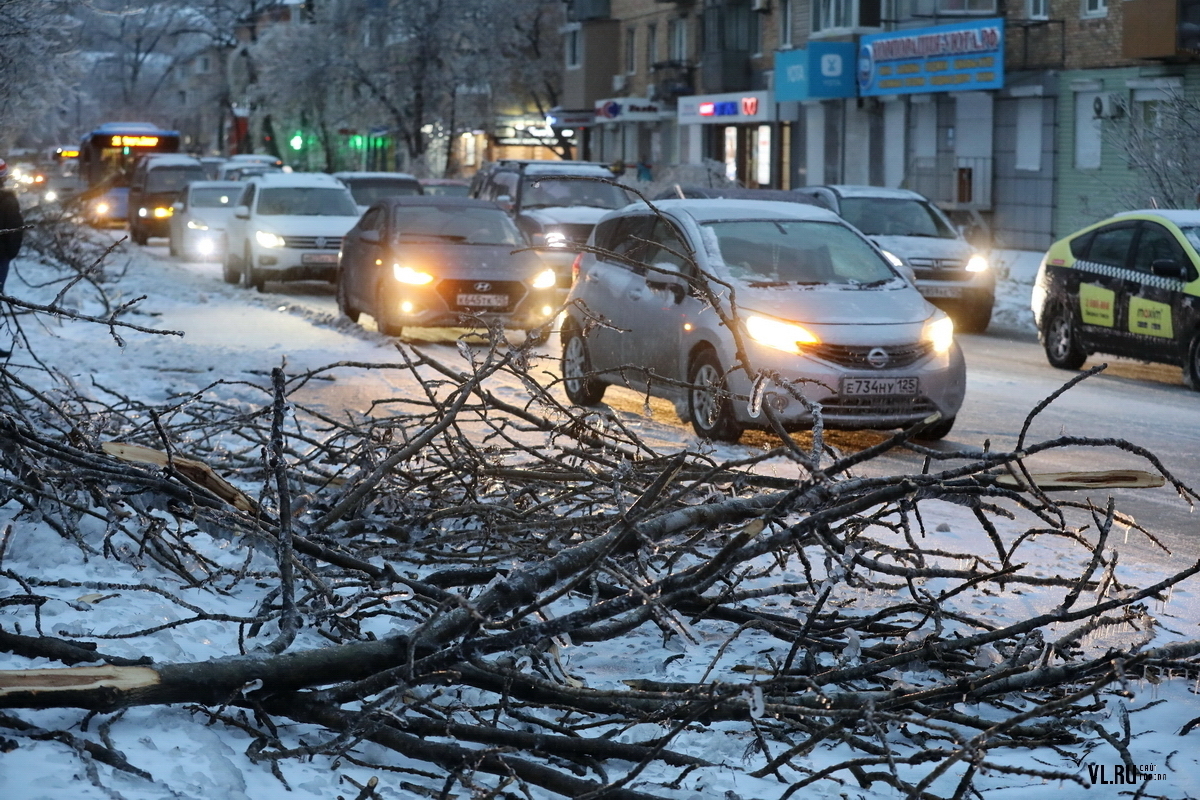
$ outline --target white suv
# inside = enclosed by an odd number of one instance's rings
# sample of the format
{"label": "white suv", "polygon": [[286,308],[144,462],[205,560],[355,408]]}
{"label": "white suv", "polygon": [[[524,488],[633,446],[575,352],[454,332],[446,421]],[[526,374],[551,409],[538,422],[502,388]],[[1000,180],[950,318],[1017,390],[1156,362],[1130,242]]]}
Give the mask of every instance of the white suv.
{"label": "white suv", "polygon": [[265,281],[320,280],[336,282],[339,249],[344,236],[359,220],[358,208],[348,188],[331,175],[315,173],[268,173],[249,179],[228,222],[224,274],[225,282],[238,283],[263,291]]}

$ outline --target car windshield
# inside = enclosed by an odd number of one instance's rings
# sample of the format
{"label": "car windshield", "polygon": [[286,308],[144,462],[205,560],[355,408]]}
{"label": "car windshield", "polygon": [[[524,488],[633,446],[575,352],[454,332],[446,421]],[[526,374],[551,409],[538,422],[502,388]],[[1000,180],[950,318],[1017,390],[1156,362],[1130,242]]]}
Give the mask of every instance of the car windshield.
{"label": "car windshield", "polygon": [[216,208],[232,206],[238,195],[227,188],[219,187],[211,188],[193,188],[191,192],[191,203],[193,207]]}
{"label": "car windshield", "polygon": [[301,187],[278,187],[262,189],[258,202],[258,214],[270,216],[278,215],[319,216],[359,216],[358,207],[347,190],[335,188]]}
{"label": "car windshield", "polygon": [[412,196],[422,194],[419,185],[415,180],[373,179],[348,179],[344,181],[348,186],[355,200],[359,205],[371,205],[383,198],[394,196]]}
{"label": "car windshield", "polygon": [[584,176],[554,177],[526,176],[523,180],[521,205],[526,208],[584,206],[611,209],[620,208],[631,203],[631,196],[625,189]]}
{"label": "car windshield", "polygon": [[1200,251],[1200,226],[1192,226],[1180,225],[1180,230],[1195,250]]}
{"label": "car windshield", "polygon": [[706,223],[703,227],[709,239],[709,250],[716,248],[730,278],[751,286],[834,284],[857,285],[879,285],[897,277],[880,254],[852,230],[839,223],[799,220],[738,220]]}
{"label": "car windshield", "polygon": [[476,245],[502,245],[515,248],[526,244],[512,219],[499,209],[425,206],[397,206],[395,212],[395,226],[399,238],[404,241],[414,241],[422,239],[458,242]]}
{"label": "car windshield", "polygon": [[197,180],[204,180],[206,176],[203,166],[189,166],[157,167],[149,169],[147,176],[145,192],[154,193],[178,191],[184,188],[189,182]]}
{"label": "car windshield", "polygon": [[469,184],[427,184],[422,184],[423,193],[427,195],[440,196],[452,196],[467,197],[469,194]]}
{"label": "car windshield", "polygon": [[912,236],[951,239],[959,238],[957,232],[931,204],[923,200],[899,198],[848,197],[841,200],[841,216],[868,236]]}

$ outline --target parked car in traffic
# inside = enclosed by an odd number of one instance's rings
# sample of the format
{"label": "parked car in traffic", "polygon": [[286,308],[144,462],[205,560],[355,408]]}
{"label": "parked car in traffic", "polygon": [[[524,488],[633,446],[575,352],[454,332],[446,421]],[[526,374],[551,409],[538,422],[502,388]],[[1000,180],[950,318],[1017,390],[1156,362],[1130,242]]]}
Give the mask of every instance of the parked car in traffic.
{"label": "parked car in traffic", "polygon": [[929,301],[952,314],[958,329],[965,332],[983,332],[989,325],[994,305],[996,278],[987,254],[976,249],[934,203],[919,193],[903,189],[853,185],[813,185],[792,190],[816,200],[840,215],[874,241],[893,259],[915,275],[917,288]]}
{"label": "parked car in traffic", "polygon": [[1050,364],[1061,369],[1078,370],[1091,354],[1104,353],[1151,362],[1182,366],[1185,384],[1197,391],[1200,387],[1200,210],[1147,209],[1122,213],[1086,227],[1052,244],[1040,263],[1030,301],[1035,323]]}
{"label": "parked car in traffic", "polygon": [[399,335],[404,327],[446,327],[494,325],[531,331],[540,339],[560,307],[555,274],[528,246],[528,241],[508,215],[490,202],[467,198],[427,196],[398,196],[381,199],[371,206],[345,237],[341,254],[337,293],[339,310],[355,322],[363,312],[374,318],[381,333]]}
{"label": "parked car in traffic", "polygon": [[812,197],[788,190],[757,188],[747,188],[735,186],[706,186],[677,184],[671,188],[660,192],[652,201],[675,199],[738,199],[767,200],[802,203],[819,207],[828,208],[824,203]]}
{"label": "parked car in traffic", "polygon": [[236,181],[205,181],[190,182],[173,206],[174,212],[169,221],[170,253],[174,256],[203,260],[223,260],[225,251],[225,233],[228,220],[245,185]]}
{"label": "parked car in traffic", "polygon": [[267,173],[247,179],[227,226],[227,247],[224,259],[224,280],[263,290],[267,281],[320,280],[335,282],[337,275],[338,253],[346,233],[359,219],[358,209],[348,188],[331,175],[316,173]]}
{"label": "parked car in traffic", "polygon": [[503,160],[485,165],[472,179],[470,196],[494,202],[512,215],[518,225],[535,247],[544,248],[541,255],[556,271],[560,288],[564,294],[571,284],[571,267],[577,248],[586,242],[596,222],[609,211],[625,205],[637,197],[613,182],[616,176],[609,165],[598,162]]}
{"label": "parked car in traffic", "polygon": [[81,193],[81,205],[83,218],[91,227],[102,228],[125,227],[128,216],[128,204],[129,186],[111,186],[98,193],[86,190]]}
{"label": "parked car in traffic", "polygon": [[468,197],[470,190],[470,181],[460,179],[444,178],[423,178],[419,180],[424,194],[444,196],[455,196]]}
{"label": "parked car in traffic", "polygon": [[944,437],[952,428],[965,393],[965,363],[949,315],[929,304],[900,270],[866,237],[831,211],[800,203],[730,199],[690,199],[631,205],[605,216],[596,227],[588,251],[580,253],[561,331],[563,381],[569,400],[582,406],[600,403],[608,385],[622,385],[674,401],[678,413],[703,438],[736,442],[745,428],[768,428],[773,415],[786,430],[812,427],[817,406],[827,429],[883,429],[907,427],[941,414],[918,435],[929,440]]}
{"label": "parked car in traffic", "polygon": [[196,180],[204,180],[206,175],[204,165],[195,157],[179,154],[155,154],[141,157],[136,161],[130,177],[128,196],[128,222],[131,239],[137,244],[146,245],[150,237],[167,237],[169,233],[169,221],[174,212],[173,205],[189,182]]}
{"label": "parked car in traffic", "polygon": [[407,173],[380,171],[342,171],[333,175],[347,185],[361,210],[365,212],[368,207],[378,200],[391,196],[409,196],[422,194],[421,184],[415,176]]}

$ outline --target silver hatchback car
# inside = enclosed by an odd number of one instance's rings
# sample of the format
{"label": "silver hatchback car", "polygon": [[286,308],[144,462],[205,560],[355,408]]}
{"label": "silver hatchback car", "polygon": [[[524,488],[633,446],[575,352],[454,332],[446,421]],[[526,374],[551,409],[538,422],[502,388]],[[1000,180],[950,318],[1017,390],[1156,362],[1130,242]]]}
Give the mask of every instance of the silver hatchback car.
{"label": "silver hatchback car", "polygon": [[579,255],[561,334],[563,383],[570,402],[586,406],[601,402],[607,385],[621,385],[671,400],[701,438],[736,442],[746,427],[806,430],[819,412],[825,426],[834,429],[884,429],[909,427],[940,411],[940,418],[919,432],[920,439],[940,439],[950,432],[965,394],[965,365],[950,316],[928,303],[908,279],[869,240],[833,212],[813,206],[773,201],[709,199],[638,203],[604,216],[592,234],[589,251]]}

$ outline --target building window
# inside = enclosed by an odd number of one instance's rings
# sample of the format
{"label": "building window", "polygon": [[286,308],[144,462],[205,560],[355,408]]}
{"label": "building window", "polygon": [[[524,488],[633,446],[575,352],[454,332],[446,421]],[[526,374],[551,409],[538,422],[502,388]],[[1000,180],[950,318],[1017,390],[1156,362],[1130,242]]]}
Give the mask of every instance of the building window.
{"label": "building window", "polygon": [[792,32],[793,22],[793,5],[792,0],[779,0],[778,8],[779,38],[779,45],[780,49],[787,49],[793,47],[793,36]]}
{"label": "building window", "polygon": [[210,70],[210,58],[207,54],[198,58],[196,64],[196,74],[207,74]]}
{"label": "building window", "polygon": [[670,20],[668,31],[668,58],[673,61],[684,62],[688,59],[687,22],[685,18]]}
{"label": "building window", "polygon": [[646,27],[646,63],[648,68],[659,61],[657,45],[657,25],[651,24]]}
{"label": "building window", "polygon": [[1017,99],[1017,111],[1015,169],[1022,171],[1040,171],[1042,164],[1043,101],[1039,96]]}
{"label": "building window", "polygon": [[566,30],[564,43],[566,58],[566,68],[579,68],[581,65],[581,33],[579,28],[574,28]]}
{"label": "building window", "polygon": [[1026,0],[1026,10],[1027,18],[1033,20],[1041,20],[1048,19],[1048,0]]}
{"label": "building window", "polygon": [[1097,91],[1083,91],[1075,93],[1075,167],[1079,169],[1099,169],[1101,165],[1102,119],[1095,114],[1094,105],[1101,93]]}
{"label": "building window", "polygon": [[940,0],[939,5],[939,10],[944,13],[994,13],[996,9],[996,0]]}
{"label": "building window", "polygon": [[[812,32],[821,32],[848,29],[881,27],[882,0],[812,0]],[[977,0],[941,0],[945,2],[977,2]]]}
{"label": "building window", "polygon": [[1107,15],[1107,0],[1082,0],[1082,16],[1087,17],[1099,17]]}
{"label": "building window", "polygon": [[635,74],[637,70],[636,55],[636,28],[632,27],[627,27],[625,35],[625,70],[627,74]]}

